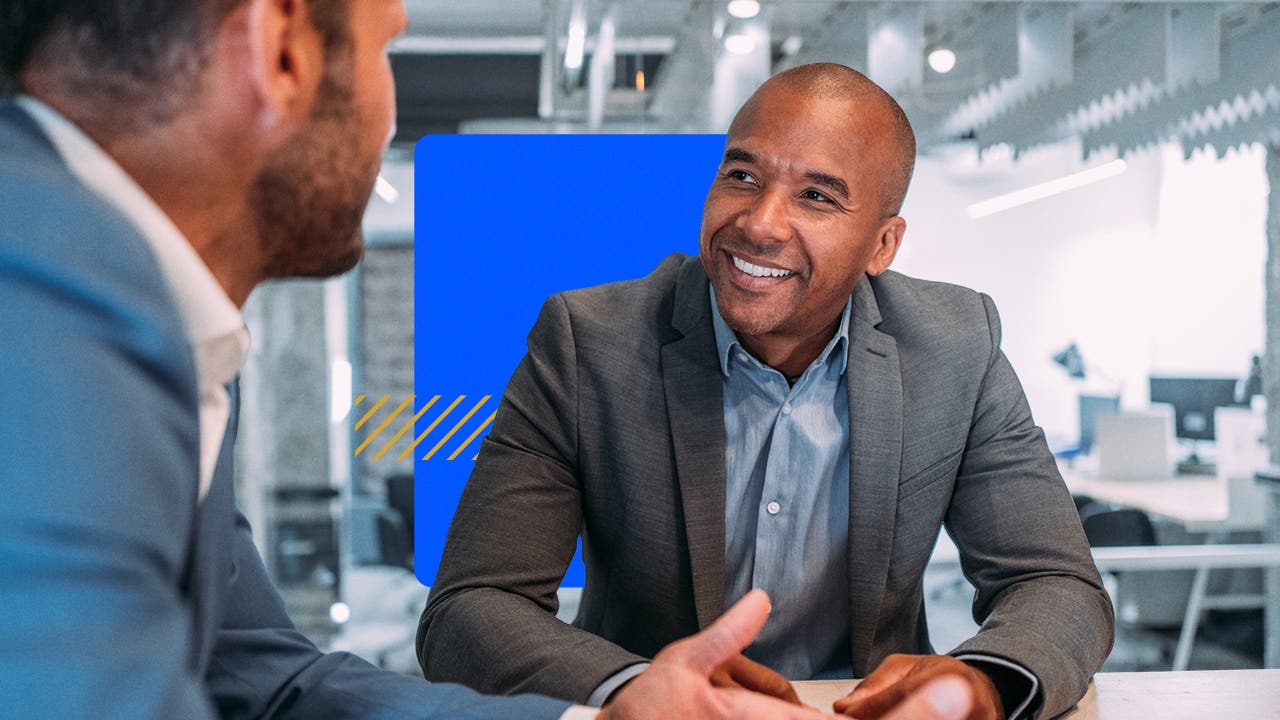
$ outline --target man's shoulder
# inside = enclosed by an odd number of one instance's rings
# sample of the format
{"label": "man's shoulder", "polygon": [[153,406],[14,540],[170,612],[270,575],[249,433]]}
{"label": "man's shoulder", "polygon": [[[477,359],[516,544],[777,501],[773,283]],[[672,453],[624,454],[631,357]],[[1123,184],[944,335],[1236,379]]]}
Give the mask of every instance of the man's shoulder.
{"label": "man's shoulder", "polygon": [[0,113],[0,215],[0,274],[4,279],[0,293],[5,305],[18,311],[13,317],[34,318],[45,333],[80,332],[107,339],[149,364],[182,373],[184,369],[173,357],[175,347],[185,347],[185,336],[173,297],[143,236],[122,214],[84,186],[67,169],[52,149],[14,118],[12,112]]}
{"label": "man's shoulder", "polygon": [[947,328],[968,330],[975,326],[987,326],[989,322],[987,303],[982,293],[970,288],[950,283],[914,278],[895,271],[887,271],[878,276],[869,277],[885,328],[894,332],[933,332]]}

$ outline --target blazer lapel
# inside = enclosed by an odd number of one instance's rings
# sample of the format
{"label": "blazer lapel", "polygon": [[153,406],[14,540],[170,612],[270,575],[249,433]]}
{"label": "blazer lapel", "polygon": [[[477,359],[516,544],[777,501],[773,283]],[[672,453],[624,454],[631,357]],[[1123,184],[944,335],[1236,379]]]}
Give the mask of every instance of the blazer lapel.
{"label": "blazer lapel", "polygon": [[705,628],[722,613],[724,602],[725,522],[725,449],[722,378],[710,314],[708,283],[699,258],[695,256],[684,263],[676,282],[672,325],[682,336],[664,345],[661,350],[662,372],[682,509],[682,516],[689,553],[695,606],[699,628]]}
{"label": "blazer lapel", "polygon": [[198,506],[191,547],[187,586],[193,614],[193,662],[202,676],[205,671],[222,617],[226,589],[234,575],[233,557],[235,548],[234,447],[238,431],[239,397],[238,379],[227,385],[230,403],[230,414],[208,493]]}
{"label": "blazer lapel", "polygon": [[855,676],[865,676],[887,578],[895,526],[897,491],[901,467],[903,420],[902,381],[896,340],[876,327],[882,320],[869,280],[864,276],[855,288],[848,349],[847,382],[850,422],[850,509],[848,543],[848,574],[852,616],[851,627],[852,660]]}

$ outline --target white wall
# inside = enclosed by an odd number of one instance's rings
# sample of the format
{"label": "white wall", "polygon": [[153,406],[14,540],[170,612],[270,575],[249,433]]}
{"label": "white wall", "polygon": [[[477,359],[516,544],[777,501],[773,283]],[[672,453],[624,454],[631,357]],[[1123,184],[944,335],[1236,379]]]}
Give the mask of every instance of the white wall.
{"label": "white wall", "polygon": [[[967,205],[1085,168],[1077,143],[1067,142],[1015,159],[993,153],[979,163],[975,154],[958,151],[921,158],[904,211],[909,230],[894,268],[914,276],[959,283],[990,293],[1000,310],[1004,329],[1004,349],[1023,381],[1036,418],[1052,438],[1075,439],[1077,425],[1076,394],[1082,389],[1122,389],[1127,406],[1145,406],[1149,373],[1244,375],[1250,355],[1261,351],[1263,336],[1263,260],[1265,256],[1265,196],[1264,153],[1260,147],[1218,158],[1199,154],[1185,162],[1178,147],[1156,148],[1126,157],[1128,169],[1117,177],[978,220],[966,216]],[[1086,382],[1071,381],[1049,358],[1074,339],[1094,372]],[[1089,167],[1110,158],[1095,158]]]}

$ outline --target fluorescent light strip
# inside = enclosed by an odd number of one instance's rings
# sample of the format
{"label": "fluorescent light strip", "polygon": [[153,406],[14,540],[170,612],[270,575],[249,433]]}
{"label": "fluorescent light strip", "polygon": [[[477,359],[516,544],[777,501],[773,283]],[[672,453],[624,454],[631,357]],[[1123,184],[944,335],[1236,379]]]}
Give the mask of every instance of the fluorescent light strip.
{"label": "fluorescent light strip", "polygon": [[972,219],[978,219],[1116,176],[1123,173],[1128,166],[1123,159],[1117,159],[1098,166],[1060,178],[969,205],[967,215]]}

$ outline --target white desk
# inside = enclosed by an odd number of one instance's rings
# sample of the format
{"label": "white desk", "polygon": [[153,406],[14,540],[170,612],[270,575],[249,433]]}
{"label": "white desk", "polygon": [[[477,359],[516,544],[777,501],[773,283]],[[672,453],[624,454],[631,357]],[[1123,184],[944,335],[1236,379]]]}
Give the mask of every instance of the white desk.
{"label": "white desk", "polygon": [[[1152,673],[1104,673],[1096,676],[1087,693],[1074,710],[1060,717],[1072,720],[1168,720],[1222,718],[1234,720],[1280,720],[1280,670],[1240,670],[1235,671],[1158,672]],[[844,696],[856,685],[856,680],[810,681],[793,683],[802,702],[829,712],[834,701]]]}
{"label": "white desk", "polygon": [[1228,481],[1219,478],[1198,476],[1171,476],[1167,478],[1138,481],[1122,481],[1100,478],[1088,471],[1081,471],[1059,465],[1064,479],[1071,493],[1087,495],[1099,501],[1136,508],[1179,524],[1192,532],[1222,533],[1234,531],[1262,530],[1266,525],[1266,507],[1263,494],[1265,490],[1255,487],[1251,478]]}

